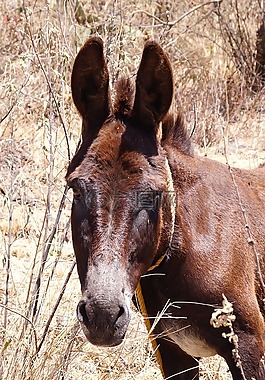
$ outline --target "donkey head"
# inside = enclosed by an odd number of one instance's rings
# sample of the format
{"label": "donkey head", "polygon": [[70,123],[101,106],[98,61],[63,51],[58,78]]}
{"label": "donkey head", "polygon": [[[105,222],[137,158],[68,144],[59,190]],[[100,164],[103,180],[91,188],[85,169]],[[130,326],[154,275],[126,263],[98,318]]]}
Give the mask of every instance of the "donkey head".
{"label": "donkey head", "polygon": [[72,230],[73,242],[82,292],[82,298],[77,307],[77,315],[86,336],[91,343],[98,345],[112,346],[121,343],[127,329],[130,318],[130,301],[140,278],[148,269],[165,251],[169,245],[174,223],[174,215],[170,193],[173,189],[171,176],[165,153],[161,145],[161,123],[171,104],[173,88],[171,67],[167,57],[159,45],[153,42],[146,42],[137,76],[135,92],[128,80],[122,79],[117,86],[115,103],[112,107],[109,92],[109,76],[103,52],[103,42],[97,38],[91,38],[83,46],[76,58],[72,74],[72,91],[74,102],[83,120],[81,146],[68,168],[67,181],[74,194],[72,209]]}

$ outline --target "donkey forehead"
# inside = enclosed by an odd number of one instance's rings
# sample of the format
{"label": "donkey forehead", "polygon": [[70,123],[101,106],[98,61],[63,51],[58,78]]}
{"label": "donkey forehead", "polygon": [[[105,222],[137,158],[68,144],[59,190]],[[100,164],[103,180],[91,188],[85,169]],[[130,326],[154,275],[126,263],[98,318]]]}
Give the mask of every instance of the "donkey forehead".
{"label": "donkey forehead", "polygon": [[107,180],[126,180],[127,183],[137,186],[138,181],[142,185],[144,185],[144,180],[148,181],[151,187],[156,187],[160,185],[160,177],[163,184],[166,173],[164,167],[165,157],[159,155],[151,156],[146,155],[145,149],[138,145],[149,145],[147,140],[143,142],[143,138],[139,137],[140,143],[136,139],[133,141],[128,141],[128,131],[129,127],[119,120],[112,119],[104,124],[97,137],[88,149],[85,156],[79,166],[69,175],[68,180],[72,180],[78,178],[90,178],[92,182],[103,182]]}

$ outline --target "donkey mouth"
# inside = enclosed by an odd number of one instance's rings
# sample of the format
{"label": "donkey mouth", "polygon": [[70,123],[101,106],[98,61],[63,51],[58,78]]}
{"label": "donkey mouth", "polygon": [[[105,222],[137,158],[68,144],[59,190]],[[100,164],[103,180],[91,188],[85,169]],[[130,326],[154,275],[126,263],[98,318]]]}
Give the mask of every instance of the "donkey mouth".
{"label": "donkey mouth", "polygon": [[116,332],[104,330],[102,331],[96,329],[92,331],[91,330],[87,328],[87,326],[81,323],[81,325],[83,332],[87,339],[90,343],[96,346],[107,347],[114,347],[119,345],[123,342],[127,329],[123,332],[124,331]]}

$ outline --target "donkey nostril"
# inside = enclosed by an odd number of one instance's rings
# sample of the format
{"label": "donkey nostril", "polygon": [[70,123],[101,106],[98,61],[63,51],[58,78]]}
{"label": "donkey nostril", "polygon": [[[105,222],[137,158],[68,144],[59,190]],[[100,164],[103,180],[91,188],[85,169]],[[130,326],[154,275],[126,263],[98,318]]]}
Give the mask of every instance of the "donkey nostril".
{"label": "donkey nostril", "polygon": [[84,323],[88,323],[88,317],[86,311],[86,303],[84,301],[80,301],[77,307],[77,317],[79,321],[80,322]]}
{"label": "donkey nostril", "polygon": [[122,305],[119,309],[119,312],[115,321],[116,324],[121,317],[122,317],[125,312],[124,306],[123,308]]}

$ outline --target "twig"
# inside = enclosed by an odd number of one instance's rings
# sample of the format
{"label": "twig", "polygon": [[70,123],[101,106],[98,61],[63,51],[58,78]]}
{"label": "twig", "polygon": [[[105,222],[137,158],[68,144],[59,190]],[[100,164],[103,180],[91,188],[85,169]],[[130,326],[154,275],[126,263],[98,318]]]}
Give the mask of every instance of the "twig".
{"label": "twig", "polygon": [[257,271],[259,279],[260,284],[262,288],[263,294],[263,307],[265,310],[265,285],[262,274],[260,262],[260,258],[259,260],[260,255],[257,250],[256,247],[252,233],[248,221],[247,213],[242,201],[241,195],[237,184],[236,181],[232,168],[229,163],[228,158],[226,145],[224,133],[224,128],[222,124],[222,131],[224,146],[224,154],[228,168],[236,193],[238,201],[242,214],[243,219],[245,226],[245,230],[247,234],[247,241],[249,245],[251,245],[254,255],[256,261]]}
{"label": "twig", "polygon": [[[44,291],[45,296],[47,293],[48,295],[48,290],[56,269],[58,263],[61,256],[58,254],[54,261],[53,267],[52,268],[51,273],[48,280],[47,281],[46,287]],[[71,218],[70,217],[66,225],[63,237],[62,237],[59,250],[61,252],[63,248],[63,243],[65,242],[67,233],[68,233],[70,226],[71,222]]]}
{"label": "twig", "polygon": [[195,105],[194,105],[193,110],[194,118],[194,122],[189,136],[191,139],[197,127],[198,115],[197,110]]}
{"label": "twig", "polygon": [[[13,204],[14,184],[14,149],[13,145],[14,129],[13,122],[11,122],[10,141],[11,154],[10,171],[10,190],[7,197],[8,203],[8,240],[7,244],[6,263],[6,277],[5,284],[4,305],[8,306],[9,301],[9,287],[11,268],[11,256],[12,236],[13,216],[14,208]],[[8,308],[5,308],[4,313],[4,318],[3,323],[4,331],[4,335],[7,327],[8,317]]]}
{"label": "twig", "polygon": [[37,334],[35,328],[35,327],[32,321],[24,315],[15,310],[10,308],[7,306],[3,304],[0,304],[0,308],[1,307],[8,310],[9,311],[17,315],[18,315],[24,319],[31,325],[34,337],[34,342],[36,350],[37,348]]}
{"label": "twig", "polygon": [[186,12],[181,16],[177,19],[173,21],[169,21],[169,22],[161,20],[160,18],[154,15],[147,11],[143,10],[139,10],[132,12],[132,18],[135,14],[139,13],[142,13],[147,15],[147,16],[152,18],[162,24],[167,26],[172,27],[174,26],[192,13],[200,9],[201,8],[210,4],[216,4],[214,5],[221,4],[222,0],[209,0],[195,6]]}
{"label": "twig", "polygon": [[[191,367],[182,371],[175,373],[174,374],[167,377],[166,376],[166,380],[169,380],[176,376],[177,378],[180,375],[184,374],[188,372],[199,368],[199,362],[198,360],[198,365],[193,367]],[[197,360],[196,358],[195,360]]]}
{"label": "twig", "polygon": [[2,116],[0,120],[0,124],[8,117],[16,105],[18,101],[20,95],[24,87],[26,86],[29,79],[31,75],[28,75],[28,76],[25,81],[21,86],[17,93],[17,95],[14,101],[11,105],[10,107],[4,116]]}
{"label": "twig", "polygon": [[60,303],[65,291],[67,285],[69,281],[73,271],[76,264],[76,262],[73,262],[68,273],[64,283],[57,300],[50,315],[45,327],[35,354],[36,355],[38,354],[42,346],[45,339],[51,323],[57,309]]}
{"label": "twig", "polygon": [[71,338],[69,344],[68,344],[64,354],[63,368],[61,370],[60,368],[60,373],[59,375],[61,380],[62,380],[66,379],[65,375],[67,372],[67,371],[69,364],[70,358],[74,344],[78,331],[80,327],[79,322],[76,322],[71,331]]}
{"label": "twig", "polygon": [[50,81],[42,63],[37,50],[36,47],[31,29],[29,25],[29,21],[28,16],[26,9],[25,0],[23,0],[23,11],[25,15],[26,24],[29,34],[30,39],[34,53],[36,57],[40,67],[42,71],[48,86],[50,92],[52,96],[55,106],[57,112],[61,123],[63,128],[66,139],[68,157],[68,161],[70,161],[71,154],[70,151],[69,139],[67,130],[61,114],[59,106],[54,92]]}
{"label": "twig", "polygon": [[242,378],[243,380],[247,380],[245,376],[239,351],[238,336],[234,331],[233,324],[236,319],[234,312],[232,303],[228,301],[224,294],[223,295],[222,307],[217,308],[212,314],[210,321],[210,324],[215,328],[227,327],[230,331],[229,333],[222,332],[222,337],[228,339],[229,342],[234,345],[234,349],[232,351],[232,356],[235,362],[237,367],[240,369]]}
{"label": "twig", "polygon": [[251,39],[249,32],[249,30],[243,17],[240,16],[240,12],[238,6],[238,2],[237,0],[231,5],[234,18],[228,21],[226,21],[221,11],[221,6],[216,12],[218,19],[219,29],[226,46],[228,45],[228,48],[225,49],[227,55],[231,57],[231,60],[234,64],[237,69],[241,74],[246,81],[250,84],[255,78],[255,61]]}
{"label": "twig", "polygon": [[40,291],[41,279],[44,268],[52,243],[53,240],[55,236],[57,229],[61,216],[67,196],[68,189],[69,189],[67,185],[65,185],[64,191],[60,203],[56,217],[56,218],[53,225],[52,230],[46,242],[46,246],[44,252],[43,251],[42,261],[36,281],[35,288],[33,292],[33,297],[35,297],[33,308],[33,315],[35,318],[38,316],[39,310],[37,310],[38,306],[39,297]]}
{"label": "twig", "polygon": [[[35,285],[35,288],[33,292],[34,301],[31,305],[29,312],[33,309],[33,315],[36,319],[38,315],[37,311],[38,307],[39,298],[41,282],[41,278],[50,248],[55,235],[65,201],[66,200],[67,186],[66,186],[59,208],[52,230],[46,242],[46,246],[43,252],[41,265],[39,271]],[[54,102],[56,110],[59,116],[64,132],[66,138],[66,142],[68,155],[68,161],[70,161],[70,148],[68,135],[67,130],[62,117],[57,100],[50,81],[45,69],[42,63],[34,41],[33,35],[30,26],[29,19],[26,8],[25,1],[23,0],[23,9],[25,16],[26,24],[28,31],[32,47],[35,55],[37,59],[39,65],[42,71],[48,86],[50,94]],[[48,220],[46,219],[48,212],[46,208],[45,220]],[[36,258],[35,256],[34,263],[35,267]],[[27,299],[29,295],[30,287],[29,288]],[[45,222],[44,220],[43,228],[44,228]],[[47,197],[49,198],[49,193]],[[49,199],[46,201],[49,202]],[[32,282],[32,276],[31,279]]]}

